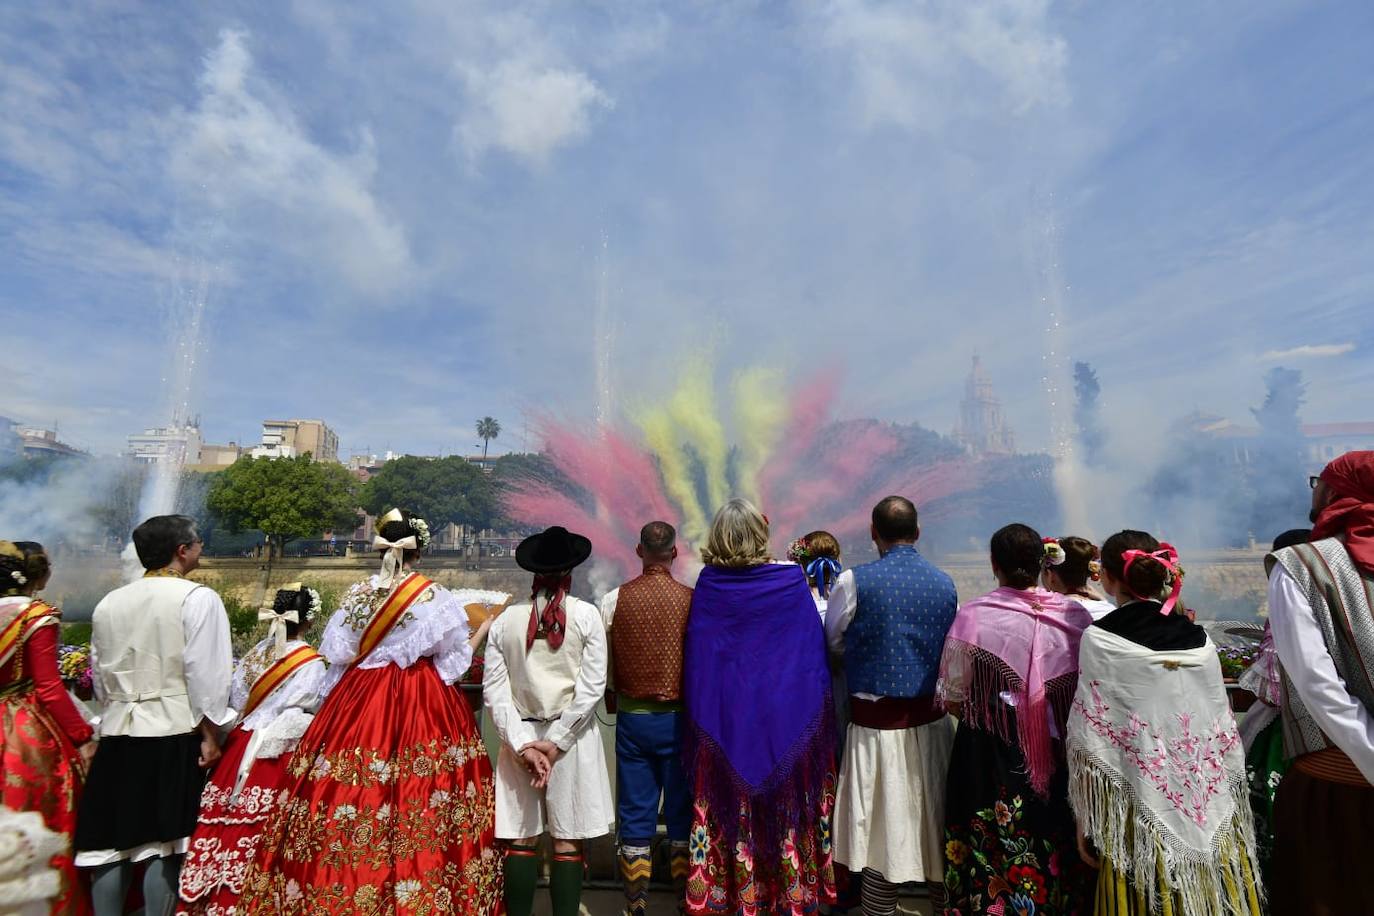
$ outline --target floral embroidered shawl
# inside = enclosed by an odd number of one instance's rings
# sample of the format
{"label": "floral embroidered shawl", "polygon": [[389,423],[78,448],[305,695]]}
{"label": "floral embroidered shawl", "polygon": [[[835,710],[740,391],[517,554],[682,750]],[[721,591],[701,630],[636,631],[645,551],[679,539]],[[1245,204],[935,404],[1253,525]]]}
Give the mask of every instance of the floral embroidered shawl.
{"label": "floral embroidered shawl", "polygon": [[[973,726],[996,734],[1005,742],[1019,746],[1025,758],[1030,784],[1040,795],[1046,795],[1056,764],[1052,737],[1061,737],[1076,682],[1079,639],[1092,620],[1088,610],[1064,595],[1038,588],[1023,590],[1004,586],[960,606],[946,640],[937,692],[942,702],[962,702],[961,719]],[[1012,736],[1013,711],[1016,734]]]}
{"label": "floral embroidered shawl", "polygon": [[1210,640],[1195,649],[1153,650],[1099,627],[1090,627],[1081,640],[1079,684],[1068,723],[1070,800],[1079,824],[1096,847],[1149,898],[1152,910],[1158,910],[1161,893],[1176,893],[1184,902],[1182,913],[1233,913],[1226,888],[1246,886],[1245,874],[1258,875],[1252,815],[1248,804],[1244,752],[1227,699],[1215,646]]}

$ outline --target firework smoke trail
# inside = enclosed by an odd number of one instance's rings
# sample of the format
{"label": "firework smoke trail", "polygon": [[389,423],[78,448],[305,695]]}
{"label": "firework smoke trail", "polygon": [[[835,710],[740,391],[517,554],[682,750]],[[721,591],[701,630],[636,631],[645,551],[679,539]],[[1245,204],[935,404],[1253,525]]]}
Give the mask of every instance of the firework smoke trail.
{"label": "firework smoke trail", "polygon": [[680,384],[668,402],[668,413],[679,435],[679,446],[689,444],[701,460],[705,470],[707,497],[706,514],[711,514],[730,497],[727,475],[729,449],[724,428],[719,418],[712,378],[715,361],[704,355],[697,359],[688,359]]}
{"label": "firework smoke trail", "polygon": [[831,441],[818,444],[786,481],[789,498],[771,507],[769,516],[777,520],[774,529],[785,541],[797,536],[807,529],[823,526],[827,519],[834,518],[836,505],[842,501],[847,512],[856,486],[873,477],[880,463],[894,453],[900,444],[896,436],[875,422],[857,430],[850,423],[840,429]]}
{"label": "firework smoke trail", "polygon": [[832,532],[838,537],[867,538],[871,519],[871,507],[888,495],[899,494],[905,496],[915,503],[923,522],[950,514],[953,508],[948,497],[976,489],[981,482],[976,468],[965,461],[952,461],[917,470],[908,468],[896,471],[876,484],[857,494],[860,498],[846,500],[845,514],[838,513]]}
{"label": "firework smoke trail", "polygon": [[782,395],[784,380],[781,371],[762,367],[752,367],[738,374],[733,381],[734,417],[740,446],[736,464],[736,476],[740,493],[758,504],[762,502],[759,475],[768,457],[776,447],[788,415],[787,405]]}
{"label": "firework smoke trail", "polygon": [[644,414],[639,421],[647,446],[657,459],[664,486],[681,511],[683,533],[692,542],[701,542],[706,534],[706,519],[698,498],[685,455],[676,437],[672,420],[666,410],[654,410]]}
{"label": "firework smoke trail", "polygon": [[768,507],[778,501],[778,487],[795,474],[799,462],[812,448],[820,430],[827,420],[838,386],[838,373],[829,371],[821,373],[813,380],[799,390],[776,451],[766,461],[758,477],[761,506]]}
{"label": "firework smoke trail", "polygon": [[634,552],[637,536],[629,537],[568,496],[544,487],[518,489],[507,495],[505,502],[511,516],[531,525],[540,526],[560,525],[590,538],[593,545],[593,560],[612,563],[626,574],[636,568],[639,562]]}

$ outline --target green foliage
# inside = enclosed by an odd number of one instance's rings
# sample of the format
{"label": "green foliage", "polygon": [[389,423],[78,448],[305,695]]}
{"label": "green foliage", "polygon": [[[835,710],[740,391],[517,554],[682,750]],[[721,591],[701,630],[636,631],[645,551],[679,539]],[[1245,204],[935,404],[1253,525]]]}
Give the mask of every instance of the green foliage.
{"label": "green foliage", "polygon": [[213,475],[205,501],[207,509],[232,532],[248,529],[260,529],[279,546],[290,540],[317,536],[330,529],[351,529],[357,525],[357,481],[343,466],[328,462],[316,462],[308,454],[300,457],[275,459],[243,457],[224,471]]}
{"label": "green foliage", "polygon": [[486,416],[476,422],[476,429],[477,435],[483,439],[483,459],[487,454],[487,447],[490,440],[498,437],[501,430],[499,422],[494,417]]}
{"label": "green foliage", "polygon": [[485,527],[489,525],[496,511],[493,488],[489,479],[477,466],[458,456],[431,459],[406,456],[388,462],[368,482],[363,491],[362,505],[371,514],[378,515],[395,507],[402,507],[418,515],[435,527],[444,523],[469,524]]}
{"label": "green foliage", "polygon": [[260,625],[258,618],[258,609],[247,605],[231,596],[222,598],[230,626],[232,647],[235,657],[240,657],[260,639],[259,630],[265,635],[266,631],[266,624]]}
{"label": "green foliage", "polygon": [[67,645],[89,645],[92,637],[92,625],[88,622],[76,622],[74,623],[62,623],[61,628],[61,643]]}

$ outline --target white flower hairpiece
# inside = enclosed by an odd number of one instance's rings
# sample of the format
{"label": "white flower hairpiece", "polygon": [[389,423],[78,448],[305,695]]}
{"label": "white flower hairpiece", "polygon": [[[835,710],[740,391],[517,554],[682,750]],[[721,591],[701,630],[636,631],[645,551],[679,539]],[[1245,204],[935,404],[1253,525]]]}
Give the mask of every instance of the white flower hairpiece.
{"label": "white flower hairpiece", "polygon": [[310,604],[306,614],[306,621],[313,621],[322,608],[321,598],[318,592],[312,588],[307,587],[303,589],[309,595]]}
{"label": "white flower hairpiece", "polygon": [[1062,565],[1067,559],[1066,553],[1057,539],[1047,538],[1044,541],[1044,566],[1051,567]]}
{"label": "white flower hairpiece", "polygon": [[431,534],[428,526],[424,519],[413,516],[410,520],[410,526],[415,533],[421,549],[427,548],[431,540]]}
{"label": "white flower hairpiece", "polygon": [[12,579],[21,586],[27,584],[27,578],[20,570],[15,570],[10,573]]}

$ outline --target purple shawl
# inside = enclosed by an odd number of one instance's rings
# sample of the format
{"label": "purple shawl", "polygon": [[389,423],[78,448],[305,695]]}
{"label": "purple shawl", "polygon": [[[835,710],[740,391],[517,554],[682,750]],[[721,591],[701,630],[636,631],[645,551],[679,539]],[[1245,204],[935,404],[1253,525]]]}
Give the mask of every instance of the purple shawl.
{"label": "purple shawl", "polygon": [[[809,587],[799,565],[767,564],[744,568],[704,567],[695,587],[686,635],[684,685],[687,722],[685,756],[695,789],[717,811],[739,811],[742,803],[758,813],[751,828],[755,845],[815,819],[820,813],[820,799],[813,797],[834,767],[834,727],[824,635]],[[732,837],[739,824],[725,816],[720,826]]]}

